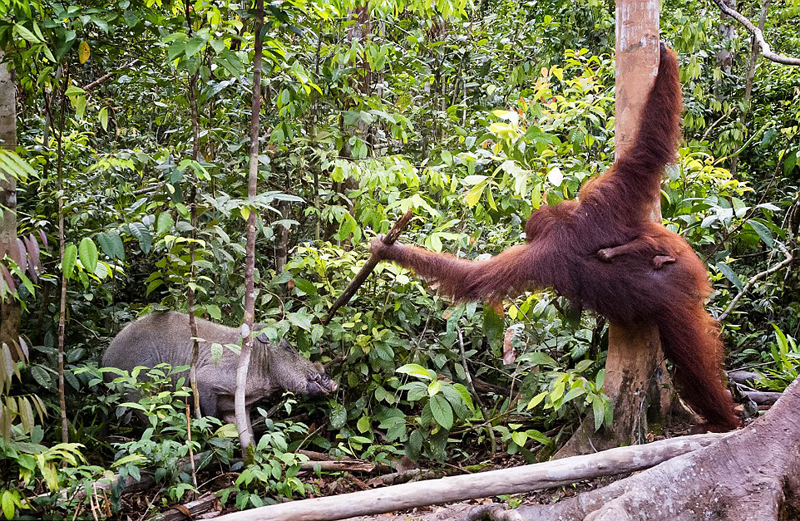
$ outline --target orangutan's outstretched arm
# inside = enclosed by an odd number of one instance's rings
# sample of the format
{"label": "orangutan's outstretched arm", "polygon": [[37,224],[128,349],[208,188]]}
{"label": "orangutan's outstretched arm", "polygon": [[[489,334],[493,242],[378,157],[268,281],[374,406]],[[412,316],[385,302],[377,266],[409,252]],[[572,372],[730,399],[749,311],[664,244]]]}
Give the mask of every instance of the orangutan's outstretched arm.
{"label": "orangutan's outstretched arm", "polygon": [[447,253],[435,253],[413,246],[409,246],[396,243],[390,246],[384,245],[380,238],[375,238],[371,244],[370,251],[384,260],[392,261],[415,272],[420,277],[434,284],[439,293],[449,296],[457,301],[482,301],[497,302],[508,296],[517,296],[526,290],[547,285],[541,274],[541,266],[538,265],[534,248],[529,245],[518,245],[505,250],[493,258],[483,261],[472,261],[461,259]]}

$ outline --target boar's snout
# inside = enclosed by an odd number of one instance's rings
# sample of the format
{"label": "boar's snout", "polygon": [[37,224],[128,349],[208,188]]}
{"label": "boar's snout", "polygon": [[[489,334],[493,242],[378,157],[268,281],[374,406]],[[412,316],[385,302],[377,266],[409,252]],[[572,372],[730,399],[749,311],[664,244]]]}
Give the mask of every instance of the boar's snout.
{"label": "boar's snout", "polygon": [[323,373],[312,373],[308,375],[306,389],[306,393],[310,395],[325,395],[337,390],[338,386],[337,382],[333,380],[327,375]]}

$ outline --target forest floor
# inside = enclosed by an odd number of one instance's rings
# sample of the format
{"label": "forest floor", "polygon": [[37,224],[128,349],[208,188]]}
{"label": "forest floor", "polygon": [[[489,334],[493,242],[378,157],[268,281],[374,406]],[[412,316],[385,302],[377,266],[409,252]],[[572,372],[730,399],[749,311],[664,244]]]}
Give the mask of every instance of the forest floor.
{"label": "forest floor", "polygon": [[[475,507],[495,502],[491,497],[441,505],[434,505],[398,512],[349,518],[348,521],[442,521],[462,518]],[[499,498],[504,504],[513,506],[539,504],[552,504],[590,490],[606,486],[613,482],[627,477],[631,474],[620,474],[564,486],[522,494],[517,494]],[[311,497],[324,497],[377,488],[371,481],[372,477],[348,472],[327,474],[315,478],[311,472],[301,472],[299,477],[319,491]],[[128,521],[139,521],[152,517],[155,510],[163,510],[163,497],[159,497],[160,492],[157,488],[123,496],[123,510],[117,519]],[[198,474],[198,482],[205,483],[200,488],[206,494],[230,487],[238,476],[237,472],[216,473],[207,471]],[[484,461],[491,462],[481,470],[486,471],[525,465],[525,460],[519,455],[498,454],[494,455],[486,454]],[[236,511],[231,499],[225,509],[217,500],[209,512],[193,516],[193,519],[207,519]],[[667,436],[652,437],[649,441],[688,434],[691,430],[689,424],[674,427]],[[186,498],[176,503],[171,501],[171,507],[181,509],[180,505],[188,503],[190,499]],[[468,473],[451,466],[447,471],[452,475]],[[433,467],[425,470],[441,473],[442,467]]]}

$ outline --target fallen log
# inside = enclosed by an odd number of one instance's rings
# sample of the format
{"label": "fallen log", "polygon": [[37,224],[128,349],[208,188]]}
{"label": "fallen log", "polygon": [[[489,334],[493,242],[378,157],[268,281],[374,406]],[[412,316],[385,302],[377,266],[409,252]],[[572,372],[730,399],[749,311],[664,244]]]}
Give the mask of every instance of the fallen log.
{"label": "fallen log", "polygon": [[515,510],[524,521],[561,521],[565,520],[626,521],[646,519],[650,521],[667,521],[712,519],[716,521],[774,521],[797,520],[800,509],[800,433],[800,381],[796,379],[784,392],[780,400],[765,414],[741,430],[734,431],[718,443],[670,460],[662,464],[601,488],[585,492],[554,504],[521,506]]}
{"label": "fallen log", "polygon": [[752,386],[761,379],[761,375],[757,373],[751,371],[741,370],[735,370],[727,373],[729,379],[737,383]]}
{"label": "fallen log", "polygon": [[152,521],[183,521],[196,519],[200,515],[210,511],[216,506],[220,506],[219,502],[214,493],[208,493],[195,500],[182,505],[178,505],[152,518]]}
{"label": "fallen log", "polygon": [[742,393],[755,403],[759,405],[772,405],[776,403],[778,399],[783,395],[779,392],[759,391],[746,391]]}
{"label": "fallen log", "polygon": [[377,489],[268,506],[221,516],[220,521],[317,521],[334,520],[363,515],[371,515],[442,503],[544,489],[599,477],[631,472],[648,468],[675,457],[713,444],[725,436],[721,434],[704,434],[663,440],[644,445],[615,448],[598,453],[519,467],[410,483]]}
{"label": "fallen log", "polygon": [[441,473],[436,471],[414,468],[399,472],[395,472],[378,476],[369,480],[368,484],[373,487],[378,486],[389,486],[404,483],[411,481],[434,479],[442,477]]}

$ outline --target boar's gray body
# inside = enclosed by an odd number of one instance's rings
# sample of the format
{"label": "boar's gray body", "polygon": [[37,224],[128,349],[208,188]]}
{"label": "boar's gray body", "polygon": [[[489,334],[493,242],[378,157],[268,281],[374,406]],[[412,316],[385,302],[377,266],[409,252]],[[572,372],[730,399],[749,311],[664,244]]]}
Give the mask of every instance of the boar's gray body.
{"label": "boar's gray body", "polygon": [[[103,356],[103,365],[131,371],[138,366],[153,367],[164,362],[174,367],[190,365],[192,357],[192,343],[188,315],[175,312],[153,313],[127,325],[113,340]],[[326,375],[321,365],[310,362],[283,340],[276,347],[262,335],[254,339],[245,393],[248,412],[251,404],[280,390],[285,390],[308,395],[326,394],[337,389],[337,384]],[[218,364],[214,363],[210,348],[211,344],[237,344],[241,337],[238,329],[220,325],[198,318],[196,322],[199,341],[199,357],[197,365],[197,381],[201,412],[205,415],[214,416],[231,423],[235,423],[234,400],[239,355],[224,347]],[[185,376],[188,385],[189,373],[187,371],[174,377]]]}

